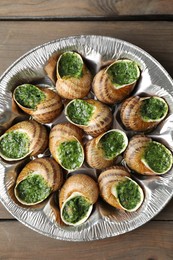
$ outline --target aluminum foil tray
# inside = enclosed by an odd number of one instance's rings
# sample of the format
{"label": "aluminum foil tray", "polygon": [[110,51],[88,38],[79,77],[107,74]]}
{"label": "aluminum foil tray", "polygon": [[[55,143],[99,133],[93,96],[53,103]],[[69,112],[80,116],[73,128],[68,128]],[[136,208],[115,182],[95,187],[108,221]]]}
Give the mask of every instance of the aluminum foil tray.
{"label": "aluminum foil tray", "polygon": [[[12,99],[12,92],[17,85],[30,82],[44,85],[48,83],[54,88],[53,84],[46,75],[44,68],[50,58],[54,53],[69,50],[74,50],[82,54],[93,74],[96,74],[102,66],[112,59],[123,58],[128,58],[137,62],[142,70],[141,78],[133,94],[141,94],[157,95],[164,98],[168,102],[169,108],[169,113],[167,117],[149,136],[161,141],[173,152],[173,81],[166,71],[153,57],[143,50],[136,46],[127,42],[118,39],[100,36],[89,35],[87,36],[79,36],[60,39],[44,44],[33,49],[24,55],[11,65],[3,74],[0,79],[0,135],[13,124],[26,119],[29,117],[15,109]],[[76,227],[62,226],[56,221],[57,217],[56,195],[54,194],[38,206],[32,207],[23,207],[17,203],[14,197],[13,189],[17,175],[16,169],[26,164],[28,159],[15,163],[10,163],[0,160],[0,201],[13,216],[26,226],[44,235],[61,240],[76,241],[87,241],[100,239],[119,235],[135,229],[149,221],[160,212],[171,198],[173,194],[173,169],[163,176],[142,176],[136,175],[132,176],[139,182],[143,189],[145,194],[145,201],[137,212],[129,213],[117,210],[106,204],[103,200],[99,199],[90,218],[83,225]],[[84,164],[77,172],[83,172],[97,178],[97,171]],[[113,128],[118,128],[123,130],[117,116],[118,106],[115,107]],[[65,121],[63,113],[53,124]],[[37,157],[49,156],[48,150],[43,154]],[[126,136],[130,137],[135,133],[128,131]],[[46,126],[51,128],[52,124]]]}

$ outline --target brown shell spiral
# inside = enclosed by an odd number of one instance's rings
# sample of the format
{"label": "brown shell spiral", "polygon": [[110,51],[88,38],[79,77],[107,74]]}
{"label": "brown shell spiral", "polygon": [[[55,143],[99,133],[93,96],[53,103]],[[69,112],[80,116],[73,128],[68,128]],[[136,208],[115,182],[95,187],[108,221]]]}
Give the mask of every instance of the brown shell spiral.
{"label": "brown shell spiral", "polygon": [[51,123],[55,118],[59,116],[63,108],[63,106],[61,98],[56,92],[46,87],[42,87],[36,86],[38,88],[45,94],[46,98],[41,103],[37,105],[36,109],[31,109],[23,106],[18,102],[17,101],[15,97],[15,92],[14,90],[13,97],[13,98],[19,107],[26,113],[32,116],[35,121],[45,124],[47,123]]}
{"label": "brown shell spiral", "polygon": [[136,131],[147,131],[152,129],[157,126],[160,122],[161,121],[153,121],[147,122],[143,120],[142,119],[140,112],[141,105],[143,98],[142,98],[138,96],[133,96],[124,101],[121,106],[120,111],[120,117],[123,124],[127,129],[130,129]]}
{"label": "brown shell spiral", "polygon": [[61,208],[63,204],[72,194],[72,193],[77,192],[81,193],[84,197],[88,199],[91,204],[93,204],[97,201],[99,193],[97,183],[90,177],[88,175],[82,174],[79,173],[71,176],[68,178],[62,187],[60,191],[59,198],[59,204],[60,208]]}
{"label": "brown shell spiral", "polygon": [[123,166],[115,166],[108,169],[106,170],[99,175],[98,181],[100,192],[101,197],[109,204],[114,207],[120,209],[122,209],[122,207],[117,198],[111,193],[112,185],[121,181],[125,179],[124,177],[130,177],[130,175],[127,171]]}

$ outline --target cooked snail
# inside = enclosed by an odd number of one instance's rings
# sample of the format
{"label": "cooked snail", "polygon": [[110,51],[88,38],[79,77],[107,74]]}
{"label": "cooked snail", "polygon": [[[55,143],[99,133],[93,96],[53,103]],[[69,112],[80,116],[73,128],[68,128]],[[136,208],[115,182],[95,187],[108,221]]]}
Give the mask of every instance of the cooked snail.
{"label": "cooked snail", "polygon": [[133,96],[124,101],[120,109],[120,115],[122,122],[127,129],[130,129],[136,131],[145,131],[150,130],[157,126],[166,116],[168,112],[168,106],[165,100],[159,97],[155,96],[149,97],[145,97]]}
{"label": "cooked snail", "polygon": [[123,131],[116,129],[112,129],[103,134],[99,135],[98,137],[94,138],[87,143],[86,146],[86,160],[89,165],[93,168],[100,169],[102,169],[112,165],[114,162],[116,157],[120,154],[126,149],[128,142],[127,136],[126,135]]}
{"label": "cooked snail", "polygon": [[109,107],[103,104],[99,101],[91,99],[83,100],[79,99],[75,99],[71,101],[70,101],[66,107],[65,110],[65,114],[67,119],[72,123],[83,129],[86,133],[94,137],[108,130],[111,126],[113,117],[112,118],[112,113]]}
{"label": "cooked snail", "polygon": [[109,169],[108,169],[100,174],[98,180],[100,190],[100,194],[101,196],[107,203],[116,208],[125,210],[129,212],[136,211],[141,205],[144,199],[144,194],[142,189],[137,182],[136,182],[132,179],[127,171],[124,167],[120,166],[116,166]]}
{"label": "cooked snail", "polygon": [[39,154],[40,153],[44,152],[48,144],[48,136],[46,128],[42,125],[33,120],[29,120],[27,121],[23,121],[16,124],[9,128],[0,138],[0,156],[4,159],[8,161],[16,161],[24,158],[29,155],[34,156]]}
{"label": "cooked snail", "polygon": [[83,59],[82,58],[78,53],[70,51],[69,51],[62,53],[58,59],[57,64],[57,70],[56,74],[57,74],[56,88],[60,96],[67,99],[71,99],[82,98],[86,96],[89,92],[91,87],[92,77],[90,72],[84,63]]}
{"label": "cooked snail", "polygon": [[29,162],[22,170],[18,176],[16,181],[15,190],[14,188],[15,195],[18,201],[21,203],[25,205],[34,205],[39,203],[43,201],[53,192],[60,188],[63,182],[63,176],[62,171],[60,167],[53,158],[40,158]]}
{"label": "cooked snail", "polygon": [[99,193],[97,183],[90,177],[84,174],[75,174],[67,179],[60,191],[59,198],[59,202],[61,218],[64,223],[68,225],[72,225],[75,226],[79,225],[83,223],[87,220],[91,213],[94,204],[97,201]]}
{"label": "cooked snail", "polygon": [[75,170],[75,169],[79,168],[83,164],[84,158],[84,154],[83,147],[81,143],[83,133],[81,129],[80,130],[77,126],[70,124],[72,123],[66,123],[62,124],[59,124],[53,127],[51,130],[49,138],[49,148],[52,155],[57,162],[65,169],[69,171]]}
{"label": "cooked snail", "polygon": [[25,112],[30,115],[32,115],[33,119],[41,123],[49,123],[53,121],[56,117],[60,115],[61,112],[63,107],[61,99],[59,95],[54,91],[46,87],[41,87],[30,84],[22,84],[24,85],[20,85],[14,90],[13,97],[13,98],[19,107]]}
{"label": "cooked snail", "polygon": [[104,103],[111,104],[113,104],[119,102],[128,97],[133,90],[136,84],[136,83],[140,76],[140,70],[137,64],[133,61],[127,59],[117,60],[107,67],[98,72],[94,78],[92,86],[95,94],[98,99]]}
{"label": "cooked snail", "polygon": [[173,157],[171,151],[162,144],[159,142],[154,141],[149,137],[142,135],[136,135],[131,139],[127,148],[125,152],[124,158],[129,168],[135,171],[140,174],[147,175],[158,175],[163,174],[167,172],[171,169],[173,161]]}

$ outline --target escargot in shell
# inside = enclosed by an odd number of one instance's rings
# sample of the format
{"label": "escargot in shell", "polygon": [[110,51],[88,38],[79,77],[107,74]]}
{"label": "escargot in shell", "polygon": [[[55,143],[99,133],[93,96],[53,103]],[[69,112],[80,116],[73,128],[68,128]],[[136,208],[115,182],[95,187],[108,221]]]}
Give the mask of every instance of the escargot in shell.
{"label": "escargot in shell", "polygon": [[61,98],[56,92],[52,90],[47,87],[43,87],[37,86],[30,84],[23,84],[18,86],[17,86],[13,94],[13,98],[19,107],[25,112],[30,115],[32,115],[33,119],[41,123],[49,123],[53,121],[57,116],[59,116],[63,108],[63,106]]}
{"label": "escargot in shell", "polygon": [[126,148],[128,143],[128,139],[126,135],[123,131],[116,129],[112,129],[87,142],[86,147],[86,160],[87,162],[92,168],[101,169],[105,168],[112,165],[114,162],[116,157],[123,152]]}
{"label": "escargot in shell", "polygon": [[128,97],[133,90],[136,84],[136,83],[140,76],[140,70],[136,62],[126,59],[121,59],[113,62],[112,64],[98,72],[95,76],[92,84],[93,90],[97,98],[104,103],[109,104],[113,104],[119,102]]}
{"label": "escargot in shell", "polygon": [[165,100],[162,98],[156,96],[146,97],[133,96],[124,101],[120,109],[120,114],[121,120],[125,127],[128,129],[136,131],[147,131],[152,129],[158,125],[166,116],[168,112],[168,106]]}
{"label": "escargot in shell", "polygon": [[0,138],[0,156],[4,159],[8,161],[16,161],[24,158],[29,155],[34,156],[39,154],[40,153],[44,152],[48,144],[48,136],[46,128],[42,125],[33,120],[29,120],[27,121],[23,121],[16,124],[9,128]]}
{"label": "escargot in shell", "polygon": [[111,127],[112,121],[113,120],[112,113],[109,107],[99,101],[91,99],[82,100],[80,99],[74,99],[68,103],[65,109],[65,113],[67,120],[81,128],[88,134],[95,137],[102,133],[106,131]]}
{"label": "escargot in shell", "polygon": [[115,166],[109,169],[108,169],[100,174],[98,180],[100,192],[101,197],[109,204],[114,207],[116,208],[125,210],[130,212],[135,211],[140,207],[144,199],[144,194],[142,189],[137,182],[134,181],[130,176],[130,175],[125,168],[126,167],[119,166]]}
{"label": "escargot in shell", "polygon": [[56,74],[57,75],[56,88],[60,96],[67,99],[71,99],[82,98],[86,96],[89,92],[91,87],[92,77],[90,72],[86,66],[80,54],[71,51],[67,51],[67,52],[62,53],[58,59],[57,63]]}
{"label": "escargot in shell", "polygon": [[75,170],[75,169],[79,168],[83,164],[84,158],[84,154],[83,147],[81,142],[83,133],[83,131],[76,126],[70,123],[61,123],[63,124],[58,124],[54,126],[51,130],[49,138],[49,148],[52,155],[57,162],[65,169],[69,171]]}
{"label": "escargot in shell", "polygon": [[158,175],[166,173],[171,169],[173,162],[173,157],[171,151],[162,144],[153,140],[151,138],[144,135],[137,135],[133,136],[129,143],[124,155],[124,159],[127,164],[128,167],[133,170],[140,174],[147,175]]}
{"label": "escargot in shell", "polygon": [[91,213],[92,212],[93,206],[96,202],[99,194],[98,187],[97,183],[90,177],[84,174],[79,173],[69,177],[64,184],[61,189],[59,195],[59,202],[61,219],[65,224],[75,226],[79,225],[83,223],[87,220]]}
{"label": "escargot in shell", "polygon": [[63,182],[63,176],[62,171],[60,167],[54,159],[50,158],[39,158],[32,161],[31,161],[27,164],[25,166],[19,174],[17,178],[15,187],[14,192],[16,197],[19,202],[25,205],[35,205],[43,201],[53,192],[60,188]]}

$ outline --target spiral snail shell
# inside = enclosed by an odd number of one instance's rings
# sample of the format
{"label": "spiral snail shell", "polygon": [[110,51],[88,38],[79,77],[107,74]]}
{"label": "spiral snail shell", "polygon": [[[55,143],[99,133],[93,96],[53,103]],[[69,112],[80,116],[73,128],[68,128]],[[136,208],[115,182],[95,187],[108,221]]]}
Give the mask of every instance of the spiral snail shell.
{"label": "spiral snail shell", "polygon": [[27,121],[23,121],[16,124],[9,128],[0,138],[0,156],[4,159],[8,161],[15,161],[20,160],[24,158],[29,155],[34,156],[39,154],[40,153],[44,152],[48,144],[48,136],[46,128],[42,125],[33,120],[29,120]]}
{"label": "spiral snail shell", "polygon": [[145,97],[133,96],[124,101],[120,109],[120,117],[123,124],[126,128],[131,130],[138,131],[147,131],[152,129],[158,125],[166,116],[168,112],[168,106],[165,100],[159,97],[155,96],[149,97]]}
{"label": "spiral snail shell", "polygon": [[87,142],[86,147],[85,145],[86,157],[86,161],[92,168],[101,169],[111,166],[115,161],[116,157],[120,154],[126,149],[128,142],[127,136],[126,135],[123,131],[116,129],[112,129]]}
{"label": "spiral snail shell", "polygon": [[99,194],[98,186],[96,182],[90,177],[87,175],[79,173],[71,176],[68,178],[62,187],[59,194],[59,202],[61,218],[64,223],[68,225],[72,225],[75,226],[79,225],[83,223],[87,220],[91,213],[93,206],[96,202],[98,198]]}
{"label": "spiral snail shell", "polygon": [[80,54],[70,51],[69,51],[62,53],[59,57],[57,63],[57,70],[56,74],[57,76],[56,87],[57,91],[61,97],[68,99],[72,99],[81,98],[85,97],[89,92],[91,87],[92,77],[90,72],[84,63],[84,62]]}
{"label": "spiral snail shell", "polygon": [[173,161],[173,157],[171,151],[162,144],[159,142],[154,141],[149,137],[142,135],[137,135],[133,136],[129,143],[124,155],[124,159],[127,164],[128,167],[133,170],[140,174],[147,175],[158,175],[163,174],[167,172],[171,169]]}
{"label": "spiral snail shell", "polygon": [[63,176],[62,171],[60,167],[53,158],[39,158],[32,161],[31,161],[27,164],[25,166],[19,174],[17,178],[16,183],[14,190],[15,195],[18,201],[23,204],[26,205],[34,205],[39,203],[43,201],[53,192],[60,188],[63,182]]}
{"label": "spiral snail shell", "polygon": [[95,137],[104,132],[108,130],[111,126],[113,118],[112,113],[109,107],[99,101],[91,99],[82,100],[80,99],[74,99],[68,103],[65,109],[65,113],[67,120],[74,124],[85,131],[88,134],[94,137]]}
{"label": "spiral snail shell", "polygon": [[135,181],[131,179],[130,175],[124,167],[120,166],[115,166],[109,169],[108,169],[100,174],[98,180],[100,192],[101,197],[109,204],[114,207],[116,208],[125,210],[130,212],[135,211],[140,207],[144,199],[144,194],[142,188]]}
{"label": "spiral snail shell", "polygon": [[92,84],[93,90],[97,98],[104,103],[109,104],[113,104],[119,102],[128,97],[133,90],[136,84],[136,83],[140,76],[140,71],[138,65],[133,61],[126,59],[120,59],[122,60],[117,60],[107,67],[99,71],[95,76]]}
{"label": "spiral snail shell", "polygon": [[49,148],[52,155],[57,162],[65,169],[69,171],[75,170],[75,169],[79,168],[83,164],[84,158],[84,152],[83,147],[81,143],[82,139],[83,131],[76,126],[71,124],[72,123],[61,123],[63,124],[58,124],[53,127],[50,132],[49,141]]}
{"label": "spiral snail shell", "polygon": [[54,91],[46,87],[34,86],[36,85],[28,84],[24,84],[17,86],[13,93],[13,99],[22,110],[33,117],[34,120],[41,123],[49,123],[53,121],[57,116],[59,116],[63,108],[62,102],[60,96]]}

